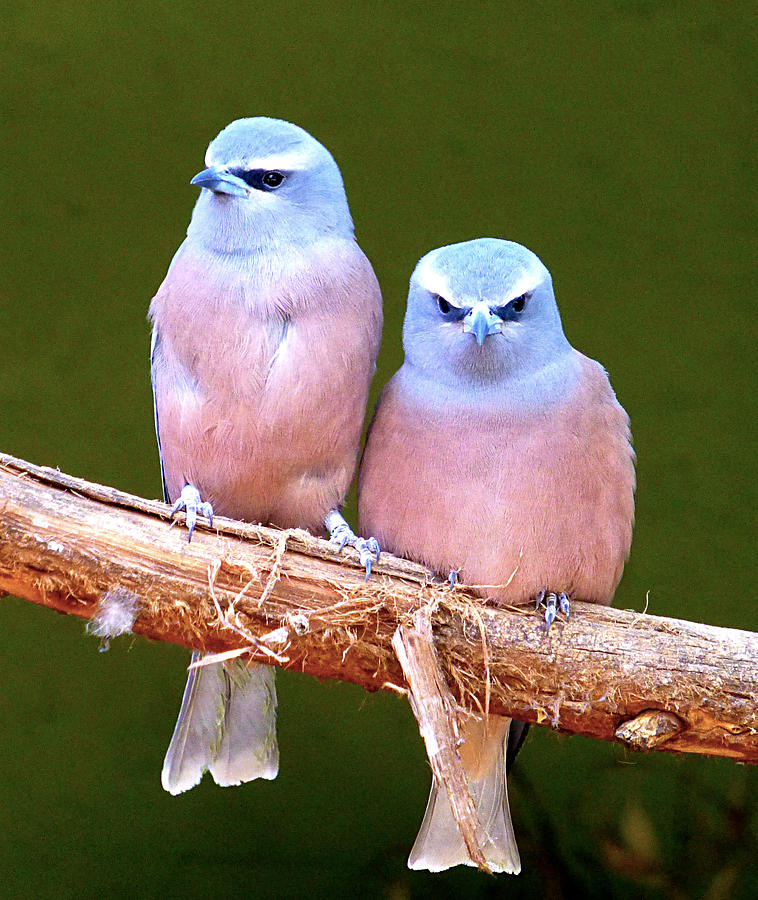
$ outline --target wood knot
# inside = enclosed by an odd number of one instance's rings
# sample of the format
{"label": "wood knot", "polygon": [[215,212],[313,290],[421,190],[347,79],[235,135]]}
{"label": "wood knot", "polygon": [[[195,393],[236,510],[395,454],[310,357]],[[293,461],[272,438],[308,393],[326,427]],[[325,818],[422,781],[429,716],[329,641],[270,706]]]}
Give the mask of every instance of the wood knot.
{"label": "wood knot", "polygon": [[685,724],[673,713],[661,710],[647,710],[621,724],[614,734],[618,740],[637,750],[651,750],[656,748],[684,730]]}

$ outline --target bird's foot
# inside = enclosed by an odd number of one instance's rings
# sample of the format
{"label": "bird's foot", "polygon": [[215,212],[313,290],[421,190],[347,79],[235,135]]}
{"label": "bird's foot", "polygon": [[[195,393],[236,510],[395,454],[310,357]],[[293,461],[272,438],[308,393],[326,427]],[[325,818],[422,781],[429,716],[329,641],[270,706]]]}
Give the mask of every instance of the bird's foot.
{"label": "bird's foot", "polygon": [[365,538],[357,536],[340,513],[336,510],[331,510],[325,520],[325,525],[330,534],[330,542],[336,545],[338,553],[342,551],[347,544],[358,551],[360,563],[365,567],[365,578],[367,582],[371,573],[374,560],[379,561],[381,551],[379,544],[375,537]]}
{"label": "bird's foot", "polygon": [[567,593],[563,592],[558,593],[551,591],[541,590],[536,597],[536,604],[535,608],[539,610],[541,605],[545,605],[545,613],[546,631],[548,633],[556,617],[558,609],[569,619],[570,613],[570,601]]}
{"label": "bird's foot", "polygon": [[190,541],[197,522],[198,514],[208,519],[209,525],[213,525],[213,508],[210,502],[203,501],[197,488],[190,484],[186,484],[182,490],[180,495],[174,504],[171,511],[172,520],[180,510],[186,510],[186,523],[188,531],[188,542]]}
{"label": "bird's foot", "polygon": [[451,590],[460,582],[460,574],[459,570],[451,570],[448,577],[448,583]]}

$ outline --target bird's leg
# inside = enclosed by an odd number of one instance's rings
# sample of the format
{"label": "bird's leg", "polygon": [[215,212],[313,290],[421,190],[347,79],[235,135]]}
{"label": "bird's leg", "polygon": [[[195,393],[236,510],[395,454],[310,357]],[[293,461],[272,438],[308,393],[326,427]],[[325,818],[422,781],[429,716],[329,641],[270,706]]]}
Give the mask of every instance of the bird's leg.
{"label": "bird's leg", "polygon": [[378,563],[380,556],[380,547],[378,541],[373,537],[366,539],[356,535],[338,510],[332,509],[327,515],[324,521],[326,527],[330,534],[330,541],[337,545],[338,552],[341,552],[345,545],[350,545],[358,551],[361,564],[365,567],[367,581],[372,571],[372,565],[374,557]]}
{"label": "bird's leg", "polygon": [[172,520],[178,511],[186,510],[186,523],[188,530],[188,542],[190,541],[197,522],[198,514],[208,518],[209,525],[213,525],[213,508],[210,502],[204,502],[197,488],[190,484],[186,484],[182,490],[180,495],[174,504],[171,511]]}
{"label": "bird's leg", "polygon": [[451,590],[460,582],[460,574],[459,570],[451,570],[449,574],[448,579],[449,586]]}
{"label": "bird's leg", "polygon": [[568,594],[564,592],[556,593],[552,591],[541,590],[536,597],[536,607],[537,611],[544,602],[545,607],[545,611],[546,631],[549,631],[559,609],[568,619],[570,615],[570,603]]}

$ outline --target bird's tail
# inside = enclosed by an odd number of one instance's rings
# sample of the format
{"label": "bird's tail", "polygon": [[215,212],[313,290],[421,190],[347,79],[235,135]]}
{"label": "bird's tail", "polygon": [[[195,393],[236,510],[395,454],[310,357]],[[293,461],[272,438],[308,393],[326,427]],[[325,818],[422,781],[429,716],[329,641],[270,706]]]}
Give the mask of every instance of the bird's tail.
{"label": "bird's tail", "polygon": [[[510,719],[498,716],[490,716],[485,719],[471,718],[464,727],[462,744],[459,749],[469,788],[480,823],[477,837],[486,860],[493,871],[519,874],[521,867],[519,855],[513,830],[508,802],[505,766]],[[445,788],[433,781],[424,819],[408,860],[409,868],[438,872],[460,864],[475,865],[466,848],[462,835],[453,815]]]}
{"label": "bird's tail", "polygon": [[[275,669],[261,665],[247,666],[240,659],[225,663],[215,663],[190,670],[177,723],[165,758],[161,778],[164,789],[175,795],[187,790],[198,784],[206,770],[210,771],[216,783],[222,786],[235,785],[258,778],[274,779],[278,772],[278,748],[276,736],[276,710]],[[195,662],[203,655],[196,651],[191,660]]]}

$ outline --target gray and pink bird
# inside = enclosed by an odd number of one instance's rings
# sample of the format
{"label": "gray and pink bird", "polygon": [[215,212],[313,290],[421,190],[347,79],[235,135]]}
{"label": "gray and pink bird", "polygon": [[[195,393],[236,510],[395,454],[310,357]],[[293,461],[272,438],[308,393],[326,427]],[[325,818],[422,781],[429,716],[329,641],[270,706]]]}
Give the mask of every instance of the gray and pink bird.
{"label": "gray and pink bird", "polygon": [[[435,249],[421,260],[412,275],[403,333],[405,362],[382,393],[370,430],[359,478],[359,531],[376,537],[383,549],[419,562],[443,575],[456,571],[467,584],[482,585],[482,598],[502,605],[544,600],[548,629],[559,605],[568,615],[570,598],[610,604],[629,552],[633,525],[635,476],[628,417],[617,401],[603,367],[574,349],[564,335],[549,272],[535,254],[518,244],[502,240],[482,239]],[[509,813],[505,775],[509,733],[518,744],[524,726],[499,716],[470,716],[459,751],[483,828],[479,838],[492,870],[518,873],[520,864]],[[435,871],[471,861],[443,790],[433,783],[424,821],[409,861],[410,867]]]}
{"label": "gray and pink bird", "polygon": [[[571,598],[610,604],[629,552],[633,522],[634,462],[627,415],[618,403],[602,367],[573,349],[563,333],[549,272],[533,252],[508,240],[482,239],[435,249],[421,260],[412,276],[403,333],[405,361],[379,398],[359,474],[359,538],[349,528],[339,512],[354,473],[366,403],[380,338],[381,296],[372,268],[356,243],[340,173],[329,152],[302,129],[278,120],[256,118],[234,121],[209,145],[205,170],[192,180],[203,189],[185,239],[150,307],[153,324],[152,365],[156,420],[166,500],[186,510],[190,534],[198,515],[218,514],[285,527],[303,527],[356,547],[368,573],[381,548],[417,561],[445,576],[454,573],[492,603],[544,602],[548,629],[560,608],[568,616]],[[208,769],[220,785],[277,776],[274,670],[237,662],[192,668],[163,772],[163,787],[175,794],[194,786]],[[503,717],[469,716],[459,751],[482,826],[479,839],[493,871],[519,872],[520,864],[508,806],[505,760],[513,758],[526,728]],[[425,817],[409,861],[410,867],[437,871],[459,864],[472,864],[443,789],[433,784]]]}
{"label": "gray and pink bird", "polygon": [[[153,330],[151,359],[156,423],[166,501],[186,510],[190,536],[198,515],[215,514],[322,533],[328,526],[336,540],[356,546],[368,570],[379,548],[352,533],[338,512],[354,476],[370,381],[374,373],[382,326],[381,294],[373,269],[356,242],[340,171],[328,151],[300,127],[274,119],[254,118],[234,121],[208,146],[205,169],[192,180],[202,189],[186,235],[150,308]],[[163,787],[174,795],[195,786],[207,769],[220,786],[278,775],[274,669],[235,661],[192,668],[162,774]]]}

